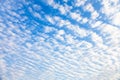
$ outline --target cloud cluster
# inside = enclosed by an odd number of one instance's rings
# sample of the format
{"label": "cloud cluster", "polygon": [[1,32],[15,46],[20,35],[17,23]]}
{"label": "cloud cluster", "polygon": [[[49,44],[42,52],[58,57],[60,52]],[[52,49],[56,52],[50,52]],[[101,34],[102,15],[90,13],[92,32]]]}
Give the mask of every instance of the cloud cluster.
{"label": "cloud cluster", "polygon": [[46,2],[42,0],[40,1],[28,1],[22,0],[18,1],[12,0],[7,0],[5,1],[1,1],[0,6],[1,6],[0,11],[0,69],[0,79],[5,80],[118,80],[120,77],[120,38],[119,31],[120,33],[119,16],[120,15],[119,8],[119,4],[120,6],[119,0],[110,0],[96,1],[101,5],[98,11],[95,6],[95,2],[84,0],[79,0],[71,1],[65,0],[61,1],[47,0]]}

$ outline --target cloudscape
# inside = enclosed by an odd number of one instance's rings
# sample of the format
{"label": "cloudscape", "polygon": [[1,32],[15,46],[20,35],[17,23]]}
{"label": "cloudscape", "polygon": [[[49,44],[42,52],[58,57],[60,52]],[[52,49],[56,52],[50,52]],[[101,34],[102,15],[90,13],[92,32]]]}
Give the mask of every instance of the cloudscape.
{"label": "cloudscape", "polygon": [[0,0],[0,80],[120,80],[120,0]]}

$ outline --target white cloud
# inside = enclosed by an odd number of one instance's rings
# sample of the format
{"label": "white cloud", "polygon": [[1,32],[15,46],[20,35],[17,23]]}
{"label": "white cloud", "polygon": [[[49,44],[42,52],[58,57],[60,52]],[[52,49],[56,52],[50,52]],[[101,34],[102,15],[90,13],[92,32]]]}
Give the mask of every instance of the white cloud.
{"label": "white cloud", "polygon": [[68,29],[72,30],[75,34],[82,38],[87,36],[89,32],[86,30],[82,28],[79,27],[81,26],[74,25],[70,25],[72,26],[68,26]]}
{"label": "white cloud", "polygon": [[86,0],[76,0],[75,6],[80,7],[78,6],[83,6],[85,4]]}
{"label": "white cloud", "polygon": [[91,13],[91,17],[93,20],[98,18],[96,17],[99,17],[99,13],[96,11],[95,11]]}
{"label": "white cloud", "polygon": [[65,34],[64,30],[58,30],[56,36],[55,34],[55,38],[56,38],[63,41],[64,39],[63,35]]}
{"label": "white cloud", "polygon": [[92,47],[92,44],[86,41],[82,41],[81,43],[82,44],[78,46],[81,47],[83,49],[88,49]]}
{"label": "white cloud", "polygon": [[[13,17],[5,13],[1,13],[5,15],[3,18],[1,14],[0,15],[0,22],[1,20],[0,27],[1,25],[0,32],[0,52],[2,52],[2,55],[0,55],[0,65],[1,75],[3,79],[8,80],[10,79],[15,80],[25,80],[29,79],[34,80],[40,79],[47,80],[58,80],[64,78],[62,79],[73,80],[78,80],[82,79],[89,80],[101,80],[105,79],[106,80],[115,79],[119,78],[119,73],[120,61],[119,56],[120,50],[119,52],[120,37],[119,33],[120,31],[119,27],[113,26],[114,25],[107,24],[101,20],[97,21],[93,19],[97,18],[100,14],[94,10],[91,4],[86,5],[86,10],[93,12],[90,20],[87,18],[81,16],[77,11],[73,12],[69,11],[69,9],[74,8],[69,6],[65,3],[63,7],[62,5],[56,3],[52,0],[48,0],[49,4],[56,9],[60,10],[62,12],[59,14],[64,14],[69,13],[68,17],[73,19],[78,22],[81,21],[80,23],[85,23],[89,22],[91,29],[81,28],[79,24],[74,24],[68,19],[65,20],[58,15],[56,16],[51,16],[44,14],[45,18],[46,18],[45,22],[49,21],[53,26],[50,26],[44,25],[44,31],[42,32],[37,31],[35,25],[42,25],[37,21],[33,20],[35,24],[31,25],[29,24],[29,16],[22,16],[12,11],[8,13],[13,13]],[[120,15],[116,13],[113,14],[115,15],[111,15],[110,19],[112,19],[112,24],[116,25],[118,26],[119,24],[117,21],[120,19],[116,18]],[[75,6],[79,7],[84,5],[86,0],[77,0],[75,4]],[[38,17],[38,15],[40,20],[41,20],[40,13],[36,12],[35,13],[31,7],[30,6],[29,10],[34,17]],[[26,22],[25,19],[23,24],[19,19],[22,17],[26,17],[27,21]],[[37,8],[38,10],[39,6],[38,5],[34,5],[33,8]],[[32,31],[35,31],[39,34],[32,34]],[[9,6],[8,4],[7,8],[9,12],[12,8],[8,8]],[[105,4],[102,10],[104,10],[107,4]],[[13,21],[17,20],[16,22],[20,22],[19,24]],[[113,5],[117,5],[116,1]],[[24,3],[24,5],[28,5],[28,3]],[[26,13],[27,12],[23,11],[24,12],[20,14]],[[15,16],[19,18],[15,19]],[[13,7],[12,5],[9,7]],[[61,7],[61,9],[57,9]],[[51,33],[54,32],[54,34]],[[62,9],[65,8],[64,10]]]}
{"label": "white cloud", "polygon": [[37,11],[41,10],[41,6],[36,4],[34,4],[33,7],[33,9]]}
{"label": "white cloud", "polygon": [[6,75],[7,69],[6,70],[7,66],[5,60],[4,61],[1,57],[0,59],[0,66],[1,64],[0,68],[1,72],[0,77],[3,79],[9,79],[4,75]]}
{"label": "white cloud", "polygon": [[99,44],[103,44],[103,42],[102,37],[101,37],[97,34],[96,33],[92,33],[91,36],[94,43],[95,41],[95,44],[99,46]]}
{"label": "white cloud", "polygon": [[60,27],[62,27],[66,25],[66,21],[64,20],[60,20],[57,25]]}
{"label": "white cloud", "polygon": [[56,29],[52,27],[46,26],[45,25],[44,31],[45,33],[49,33],[53,31],[56,31]]}
{"label": "white cloud", "polygon": [[72,7],[67,5],[62,6],[64,5],[59,5],[59,7],[58,8],[61,13],[61,14],[66,15],[69,11],[70,13],[70,9],[71,11]]}
{"label": "white cloud", "polygon": [[64,30],[59,30],[58,33],[60,35],[64,35],[65,34]]}
{"label": "white cloud", "polygon": [[46,19],[52,24],[54,24],[55,20],[54,22],[53,18],[47,15],[46,14]]}
{"label": "white cloud", "polygon": [[115,1],[111,0],[103,0],[102,3],[103,7],[101,8],[101,12],[105,14],[108,18],[114,14],[118,12],[119,12],[120,8],[120,5],[118,4],[119,2],[119,0],[113,0]]}
{"label": "white cloud", "polygon": [[75,12],[71,12],[70,15],[71,18],[77,21],[80,21],[82,19],[80,15],[81,14],[79,14]]}
{"label": "white cloud", "polygon": [[110,80],[119,80],[120,76],[120,73],[116,73],[112,76],[111,76]]}
{"label": "white cloud", "polygon": [[94,11],[94,8],[91,3],[88,3],[88,4],[84,6],[84,10],[92,12]]}
{"label": "white cloud", "polygon": [[60,6],[59,9],[61,13],[61,14],[65,14],[66,12],[64,7],[62,6]]}
{"label": "white cloud", "polygon": [[91,3],[87,3],[89,4],[85,5],[83,9],[86,11],[87,11],[91,12],[91,19],[96,19],[99,15],[99,14],[94,8]]}
{"label": "white cloud", "polygon": [[92,21],[88,23],[90,23],[92,28],[94,28],[99,27],[102,23],[102,21],[96,21],[92,22]]}
{"label": "white cloud", "polygon": [[88,21],[88,19],[87,18],[83,18],[82,21],[82,23],[87,23]]}
{"label": "white cloud", "polygon": [[[47,3],[55,9],[59,10],[61,14],[65,15],[70,11],[72,7],[67,5],[66,3],[64,6],[59,4],[52,0],[48,1]],[[68,0],[64,1],[66,2]]]}
{"label": "white cloud", "polygon": [[39,13],[36,12],[32,14],[37,18],[42,19],[41,15]]}
{"label": "white cloud", "polygon": [[54,2],[54,1],[55,0],[49,0],[48,3],[50,5],[56,4]]}
{"label": "white cloud", "polygon": [[74,37],[72,35],[68,34],[69,35],[65,35],[66,41],[68,44],[74,44],[75,42]]}
{"label": "white cloud", "polygon": [[118,13],[116,13],[112,16],[111,23],[117,26],[119,26],[120,25],[119,21],[120,21],[119,15],[120,17],[120,12]]}

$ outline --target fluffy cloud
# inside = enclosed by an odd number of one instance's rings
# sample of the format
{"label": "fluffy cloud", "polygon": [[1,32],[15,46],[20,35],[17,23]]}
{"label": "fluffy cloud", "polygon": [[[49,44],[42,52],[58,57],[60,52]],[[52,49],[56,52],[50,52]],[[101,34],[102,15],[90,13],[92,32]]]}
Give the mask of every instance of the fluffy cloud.
{"label": "fluffy cloud", "polygon": [[111,23],[117,26],[119,26],[120,25],[119,20],[120,22],[119,15],[120,17],[120,12],[115,14],[110,18],[112,18],[111,21],[112,19]]}

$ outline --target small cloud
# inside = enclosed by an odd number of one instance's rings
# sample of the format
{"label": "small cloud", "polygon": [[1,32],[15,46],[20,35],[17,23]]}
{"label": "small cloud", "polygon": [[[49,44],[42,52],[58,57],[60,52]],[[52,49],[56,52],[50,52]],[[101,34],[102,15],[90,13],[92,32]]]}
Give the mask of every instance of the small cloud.
{"label": "small cloud", "polygon": [[111,18],[113,19],[111,19],[111,23],[117,26],[119,26],[120,24],[119,20],[120,21],[119,15],[120,17],[120,12],[117,12],[119,13],[115,13]]}

